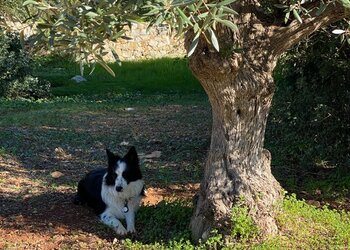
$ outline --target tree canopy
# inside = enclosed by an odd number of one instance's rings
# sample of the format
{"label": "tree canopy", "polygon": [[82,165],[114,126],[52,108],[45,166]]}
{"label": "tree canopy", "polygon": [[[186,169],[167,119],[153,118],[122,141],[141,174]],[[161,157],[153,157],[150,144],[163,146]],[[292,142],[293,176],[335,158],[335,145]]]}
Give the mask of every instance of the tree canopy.
{"label": "tree canopy", "polygon": [[[350,7],[350,0],[276,0],[272,1],[242,0],[216,0],[212,1],[198,0],[155,0],[151,1],[137,0],[130,1],[122,0],[63,0],[59,1],[47,0],[25,0],[21,9],[21,19],[30,25],[34,25],[37,34],[33,37],[30,44],[35,45],[40,42],[45,42],[50,49],[64,50],[74,54],[81,62],[90,64],[99,63],[112,74],[114,73],[102,59],[107,50],[112,50],[116,60],[118,60],[115,50],[107,45],[106,40],[115,41],[119,39],[129,39],[125,35],[126,27],[130,27],[133,22],[148,22],[150,26],[165,23],[169,26],[170,31],[177,36],[181,36],[185,33],[191,33],[191,42],[188,48],[188,56],[192,55],[202,36],[216,51],[220,51],[220,36],[217,26],[226,26],[233,34],[241,32],[240,25],[242,13],[254,13],[261,22],[272,27],[289,28],[295,33],[295,27],[310,28],[307,24],[311,22],[316,23],[318,17],[326,16],[332,11]],[[349,27],[338,29],[335,33],[345,36],[349,36]],[[239,52],[244,45],[236,43],[231,51]]]}

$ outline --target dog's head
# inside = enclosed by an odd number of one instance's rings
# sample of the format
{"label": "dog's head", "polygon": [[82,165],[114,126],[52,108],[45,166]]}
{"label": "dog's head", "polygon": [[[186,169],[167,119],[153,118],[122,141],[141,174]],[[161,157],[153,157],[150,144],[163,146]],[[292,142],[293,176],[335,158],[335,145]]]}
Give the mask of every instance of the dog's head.
{"label": "dog's head", "polygon": [[110,186],[114,186],[117,192],[122,192],[126,188],[129,183],[142,179],[141,171],[139,165],[139,161],[137,153],[135,147],[131,147],[127,154],[122,158],[114,154],[107,149],[108,163],[108,167],[107,174],[105,180],[106,185]]}

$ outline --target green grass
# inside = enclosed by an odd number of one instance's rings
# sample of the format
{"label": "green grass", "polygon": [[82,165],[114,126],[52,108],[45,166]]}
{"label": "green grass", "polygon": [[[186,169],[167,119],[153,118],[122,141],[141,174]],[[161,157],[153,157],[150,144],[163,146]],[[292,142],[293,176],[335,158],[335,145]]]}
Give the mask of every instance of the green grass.
{"label": "green grass", "polygon": [[85,70],[87,82],[76,83],[68,79],[76,75],[80,75],[80,71],[79,66],[75,63],[63,60],[58,60],[58,63],[55,58],[51,60],[46,59],[41,64],[50,69],[44,71],[38,70],[38,75],[48,80],[54,85],[53,94],[56,96],[63,96],[82,95],[86,96],[107,95],[112,96],[129,93],[146,95],[163,94],[178,94],[182,95],[189,94],[203,94],[203,90],[198,82],[191,73],[187,65],[186,59],[178,59],[167,58],[152,60],[123,62],[122,66],[115,64],[110,65],[116,74],[116,77],[111,76],[101,67],[98,65],[92,75],[88,75],[89,69]]}
{"label": "green grass", "polygon": [[333,210],[326,207],[319,209],[307,204],[303,201],[297,200],[294,194],[285,198],[283,204],[283,212],[278,217],[278,222],[280,226],[284,231],[284,235],[268,240],[261,245],[265,249],[347,249],[350,245],[350,213],[346,212]]}
{"label": "green grass", "polygon": [[[243,208],[237,208],[233,210],[232,218],[236,221],[236,226],[232,232],[232,235],[224,240],[224,237],[216,232],[213,232],[211,237],[207,242],[196,245],[191,244],[188,230],[184,221],[189,221],[191,210],[186,203],[175,201],[161,203],[154,207],[141,208],[139,220],[143,227],[145,239],[137,241],[133,241],[128,239],[123,242],[129,249],[258,249],[256,250],[264,249],[268,250],[275,249],[347,249],[350,245],[350,213],[336,211],[326,207],[319,209],[307,204],[303,201],[296,199],[295,195],[290,196],[286,196],[283,202],[281,212],[277,218],[281,234],[278,236],[270,238],[262,242],[257,239],[255,234],[256,229],[251,220],[248,216]],[[157,209],[157,213],[152,212]]]}
{"label": "green grass", "polygon": [[[79,177],[77,171],[85,172],[103,163],[103,150],[107,147],[123,150],[119,143],[124,140],[137,145],[144,153],[162,149],[162,155],[160,159],[143,164],[142,169],[148,176],[149,183],[164,186],[189,182],[199,182],[203,173],[202,168],[209,144],[211,119],[209,106],[205,93],[190,72],[185,59],[165,59],[136,62],[125,62],[122,66],[112,65],[117,75],[115,79],[98,67],[92,76],[87,76],[88,82],[77,84],[67,79],[79,73],[79,68],[76,64],[62,60],[41,60],[44,70],[38,73],[53,83],[53,97],[47,100],[0,100],[0,157],[12,156],[17,158],[26,170],[45,186],[53,190],[73,187]],[[256,229],[244,208],[234,208],[232,220],[236,223],[231,236],[225,241],[222,235],[214,232],[211,238],[205,243],[195,246],[190,243],[189,223],[193,208],[189,200],[164,201],[154,206],[142,207],[137,218],[139,235],[131,239],[126,239],[114,246],[135,249],[344,249],[349,248],[350,230],[350,214],[345,212],[333,210],[327,207],[316,208],[299,199],[307,192],[306,198],[317,201],[343,204],[349,195],[350,184],[350,175],[343,166],[346,155],[342,155],[336,169],[324,169],[329,163],[337,160],[336,155],[327,161],[333,151],[315,142],[312,132],[320,132],[323,137],[333,131],[330,124],[325,129],[320,122],[313,122],[313,130],[306,130],[307,119],[306,115],[294,119],[296,113],[285,100],[288,95],[287,89],[280,86],[277,91],[267,130],[266,143],[268,148],[272,153],[273,172],[285,189],[291,193],[296,192],[299,200],[292,196],[286,197],[281,205],[284,209],[277,217],[281,235],[260,242]],[[55,158],[56,147],[61,147],[73,156],[68,161]],[[53,180],[48,173],[57,169],[65,174],[61,179]],[[128,107],[136,108],[136,112],[125,112]],[[314,160],[318,155],[321,171]],[[336,152],[345,152],[339,144]],[[303,102],[301,96],[297,101],[300,106]],[[156,139],[160,144],[151,143],[152,139]],[[328,115],[323,111],[317,115]],[[322,137],[322,143],[328,140]],[[178,112],[176,106],[182,107]]]}

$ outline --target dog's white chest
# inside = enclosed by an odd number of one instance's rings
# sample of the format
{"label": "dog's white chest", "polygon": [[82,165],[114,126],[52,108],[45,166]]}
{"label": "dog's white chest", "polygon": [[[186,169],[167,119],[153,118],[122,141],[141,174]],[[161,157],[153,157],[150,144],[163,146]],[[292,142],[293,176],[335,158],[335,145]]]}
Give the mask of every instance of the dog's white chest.
{"label": "dog's white chest", "polygon": [[140,205],[142,198],[140,194],[143,188],[144,184],[143,180],[137,180],[139,181],[132,182],[125,188],[123,192],[116,192],[114,186],[108,186],[104,185],[102,186],[101,195],[103,201],[106,205],[106,209],[110,210],[116,217],[121,218],[125,218],[125,214],[129,212],[133,212],[137,211]]}

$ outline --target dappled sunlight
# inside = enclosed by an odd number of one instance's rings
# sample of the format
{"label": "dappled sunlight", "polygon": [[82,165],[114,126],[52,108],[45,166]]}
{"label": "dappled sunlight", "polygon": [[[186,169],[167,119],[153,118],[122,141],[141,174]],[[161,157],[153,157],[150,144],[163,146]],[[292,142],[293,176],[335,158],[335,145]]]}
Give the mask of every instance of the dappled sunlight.
{"label": "dappled sunlight", "polygon": [[168,186],[162,187],[148,187],[146,190],[146,195],[143,199],[143,202],[144,206],[156,205],[162,201],[171,199],[192,200],[193,196],[199,191],[199,183],[194,183],[196,184],[182,184],[175,185],[177,184],[172,184]]}
{"label": "dappled sunlight", "polygon": [[0,196],[4,197],[17,196],[21,195],[21,197],[25,197],[29,196],[33,194],[35,195],[44,192],[41,181],[36,179],[31,176],[30,172],[23,167],[21,162],[11,156],[7,155],[5,156],[0,156]]}
{"label": "dappled sunlight", "polygon": [[[67,103],[56,103],[38,105],[34,111],[29,107],[21,106],[21,115],[7,111],[0,123],[1,134],[0,139],[1,146],[0,163],[0,196],[1,202],[0,221],[0,238],[6,238],[5,242],[0,241],[0,249],[4,244],[32,248],[39,245],[44,248],[74,246],[80,248],[89,246],[90,242],[99,242],[105,246],[112,245],[116,236],[114,232],[100,224],[92,211],[84,207],[72,205],[72,200],[75,194],[78,181],[90,170],[107,166],[106,147],[122,155],[130,145],[136,146],[141,162],[141,166],[146,185],[146,194],[140,212],[140,221],[135,224],[140,234],[132,235],[133,239],[145,240],[147,233],[140,227],[153,227],[148,220],[153,216],[161,218],[170,230],[180,230],[178,226],[167,223],[158,210],[174,213],[175,218],[180,215],[176,211],[192,211],[188,206],[171,205],[173,200],[181,200],[190,205],[193,197],[199,188],[199,183],[202,173],[202,165],[208,149],[211,120],[209,106],[195,105],[165,105],[153,107],[139,106],[131,110],[109,103],[110,107],[100,106],[106,103],[94,103],[96,109],[74,103],[67,109]],[[189,212],[183,222],[186,231],[191,212]]]}

